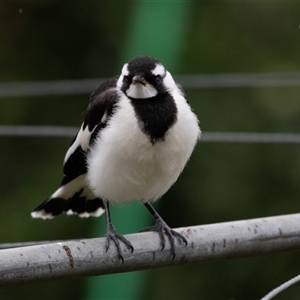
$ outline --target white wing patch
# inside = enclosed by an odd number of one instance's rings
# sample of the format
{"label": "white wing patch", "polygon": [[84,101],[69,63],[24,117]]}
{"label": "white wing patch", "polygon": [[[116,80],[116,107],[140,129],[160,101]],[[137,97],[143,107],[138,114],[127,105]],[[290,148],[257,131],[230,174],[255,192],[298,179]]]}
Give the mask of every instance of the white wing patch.
{"label": "white wing patch", "polygon": [[54,216],[50,213],[48,213],[44,210],[41,210],[37,211],[31,212],[31,217],[34,218],[40,218],[45,220],[46,219],[52,219],[56,216]]}
{"label": "white wing patch", "polygon": [[67,152],[64,159],[64,165],[70,157],[76,150],[79,146],[86,152],[88,151],[90,139],[92,132],[89,131],[88,126],[83,130],[83,123],[77,135],[75,140],[70,147]]}
{"label": "white wing patch", "polygon": [[98,209],[92,212],[86,212],[78,214],[79,217],[83,218],[87,218],[92,216],[93,217],[98,217],[102,215],[105,211],[103,208],[99,207]]}
{"label": "white wing patch", "polygon": [[82,149],[86,152],[88,151],[90,139],[92,132],[89,131],[88,126],[83,130],[83,125],[82,125],[80,130],[78,134],[79,142],[81,146]]}

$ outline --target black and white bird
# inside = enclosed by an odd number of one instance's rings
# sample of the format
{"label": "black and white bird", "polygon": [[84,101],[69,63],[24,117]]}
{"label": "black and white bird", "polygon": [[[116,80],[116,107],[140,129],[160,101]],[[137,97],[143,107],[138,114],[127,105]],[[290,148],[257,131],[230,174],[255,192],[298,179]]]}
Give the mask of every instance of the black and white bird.
{"label": "black and white bird", "polygon": [[153,216],[156,224],[142,231],[158,231],[162,249],[166,244],[166,236],[169,241],[173,258],[175,257],[175,239],[187,244],[185,237],[168,226],[159,215],[150,203],[162,197],[176,181],[189,159],[201,133],[198,120],[188,103],[181,87],[175,83],[171,75],[157,59],[147,56],[139,56],[132,59],[123,66],[121,75],[116,76],[101,84],[90,97],[84,121],[66,154],[63,168],[64,176],[60,186],[51,196],[31,213],[32,217],[45,219],[54,217],[64,212],[69,215],[76,214],[81,217],[99,216],[105,212],[107,224],[106,239],[106,252],[112,241],[116,246],[119,258],[123,261],[120,242],[124,243],[127,248],[133,251],[131,243],[121,235],[116,232],[110,217],[109,203],[122,204],[132,200],[138,200],[142,202]]}

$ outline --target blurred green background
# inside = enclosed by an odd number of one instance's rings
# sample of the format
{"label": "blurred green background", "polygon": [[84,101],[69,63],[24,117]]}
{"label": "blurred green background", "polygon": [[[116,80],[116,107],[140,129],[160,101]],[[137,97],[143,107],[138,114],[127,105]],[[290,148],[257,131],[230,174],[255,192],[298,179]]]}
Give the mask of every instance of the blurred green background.
{"label": "blurred green background", "polygon": [[[300,5],[295,2],[224,2],[181,1],[183,11],[178,12],[178,3],[170,1],[77,1],[0,1],[0,82],[80,79],[112,76],[120,72],[123,63],[133,55],[142,54],[154,55],[163,62],[172,74],[197,74],[300,71]],[[187,167],[177,182],[159,203],[159,211],[170,226],[179,227],[294,213],[300,210],[299,195],[300,150],[298,145],[199,143]],[[279,284],[299,273],[299,253],[293,252],[203,264],[199,264],[87,279],[74,279],[1,288],[0,299],[237,299],[258,299]],[[51,221],[32,220],[29,213],[56,189],[61,179],[63,158],[72,138],[24,138],[0,137],[0,221],[0,243],[58,239],[86,238],[103,235],[105,227],[104,219],[81,219],[74,217],[61,216]],[[298,132],[300,125],[300,87],[263,87],[259,88],[186,89],[190,103],[199,117],[203,131],[264,132]],[[0,99],[0,125],[53,125],[80,126],[88,95],[71,96],[16,97]],[[300,285],[296,285],[275,299],[300,299]],[[141,205],[135,204],[130,219],[147,218],[147,213]],[[124,219],[131,209],[119,207],[112,212]],[[118,223],[117,227],[121,233],[137,232],[141,227],[128,230]],[[144,2],[143,13],[158,16],[150,19],[141,16],[140,2]]]}

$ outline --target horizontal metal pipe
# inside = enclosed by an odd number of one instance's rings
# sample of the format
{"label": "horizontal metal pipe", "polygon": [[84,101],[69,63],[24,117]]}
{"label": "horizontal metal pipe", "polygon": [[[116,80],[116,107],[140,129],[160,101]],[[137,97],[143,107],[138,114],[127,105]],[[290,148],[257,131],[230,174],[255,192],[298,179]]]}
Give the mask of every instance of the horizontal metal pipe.
{"label": "horizontal metal pipe", "polygon": [[279,216],[198,226],[176,229],[188,239],[188,246],[176,243],[176,257],[172,261],[169,244],[161,251],[158,234],[151,232],[125,235],[135,248],[132,254],[126,247],[122,247],[124,263],[118,258],[113,244],[107,253],[105,249],[105,238],[88,239],[84,240],[59,242],[42,245],[0,250],[0,286],[10,285],[63,278],[91,276],[148,269],[203,262],[245,257],[282,251],[300,250],[300,214]]}

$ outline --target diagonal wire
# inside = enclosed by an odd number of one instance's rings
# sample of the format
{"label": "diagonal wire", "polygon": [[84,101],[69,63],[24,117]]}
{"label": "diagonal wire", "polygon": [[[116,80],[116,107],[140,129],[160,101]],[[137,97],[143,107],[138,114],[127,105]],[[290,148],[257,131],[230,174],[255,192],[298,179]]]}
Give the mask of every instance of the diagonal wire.
{"label": "diagonal wire", "polygon": [[296,283],[298,283],[300,280],[300,275],[298,275],[285,282],[276,288],[274,289],[262,298],[260,299],[263,300],[268,300],[272,299],[280,293]]}

